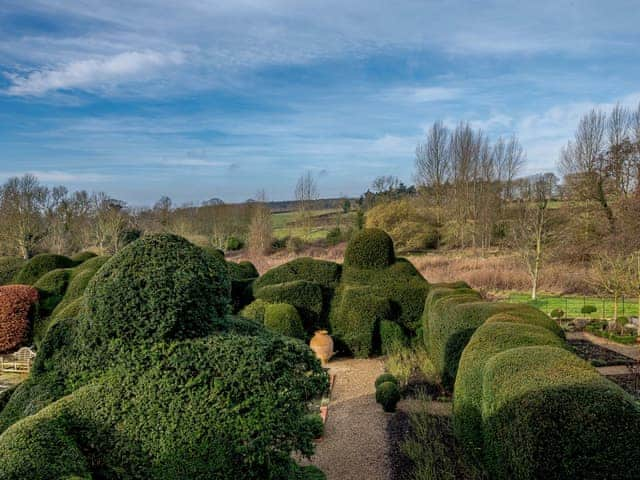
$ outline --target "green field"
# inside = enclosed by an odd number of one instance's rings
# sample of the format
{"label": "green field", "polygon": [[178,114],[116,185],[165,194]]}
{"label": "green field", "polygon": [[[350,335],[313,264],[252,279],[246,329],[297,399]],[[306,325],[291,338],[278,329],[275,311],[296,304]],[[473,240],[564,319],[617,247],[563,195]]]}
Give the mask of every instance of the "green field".
{"label": "green field", "polygon": [[293,237],[303,238],[306,240],[315,240],[324,239],[329,231],[337,226],[343,229],[349,228],[354,224],[356,216],[355,212],[351,212],[344,214],[341,209],[323,209],[311,211],[312,223],[312,227],[309,235],[305,238],[305,229],[300,225],[298,213],[294,211],[273,213],[272,216],[273,234],[275,238],[282,239],[290,236]]}
{"label": "green field", "polygon": [[[536,307],[548,314],[555,309],[560,309],[564,311],[567,317],[583,317],[596,319],[613,317],[614,303],[612,298],[577,296],[552,296],[542,295],[535,301],[531,300],[530,295],[523,293],[511,293],[506,296],[505,300],[509,302],[518,303],[525,303]],[[618,316],[638,316],[638,298],[628,298],[618,299]],[[598,309],[595,313],[587,315],[581,313],[581,310],[584,305],[593,305]]]}

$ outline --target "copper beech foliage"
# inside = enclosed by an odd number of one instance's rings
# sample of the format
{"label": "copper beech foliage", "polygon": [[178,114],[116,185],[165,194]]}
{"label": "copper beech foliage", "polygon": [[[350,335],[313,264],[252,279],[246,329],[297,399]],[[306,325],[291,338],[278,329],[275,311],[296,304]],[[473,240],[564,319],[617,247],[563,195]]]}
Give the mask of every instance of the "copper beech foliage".
{"label": "copper beech foliage", "polygon": [[31,326],[30,324],[38,299],[38,293],[36,289],[32,287],[24,285],[10,285],[0,287],[0,353],[7,353],[12,351],[25,344],[28,340]]}

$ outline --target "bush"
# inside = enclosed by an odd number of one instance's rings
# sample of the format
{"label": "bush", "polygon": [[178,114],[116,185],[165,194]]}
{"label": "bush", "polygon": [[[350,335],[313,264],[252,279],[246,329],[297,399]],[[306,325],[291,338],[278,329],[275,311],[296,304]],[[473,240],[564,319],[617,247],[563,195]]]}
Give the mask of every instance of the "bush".
{"label": "bush", "polygon": [[407,338],[401,326],[393,321],[383,320],[380,323],[380,329],[381,351],[384,354],[388,354],[398,348],[405,346],[407,342]]}
{"label": "bush", "polygon": [[396,406],[401,397],[399,389],[397,384],[392,382],[384,382],[379,385],[376,390],[376,402],[380,404],[385,412],[393,412],[396,410]]}
{"label": "bush", "polygon": [[378,376],[375,381],[375,385],[376,391],[382,383],[389,382],[394,383],[399,386],[399,383],[395,376],[389,373],[385,373]]}
{"label": "bush", "polygon": [[340,280],[341,272],[341,266],[337,263],[329,261],[315,259],[307,257],[303,257],[288,262],[269,270],[255,282],[255,288],[260,288],[266,286],[299,280],[303,280],[321,285],[327,288],[335,288]]}
{"label": "bush", "polygon": [[0,257],[0,286],[5,285],[10,283],[17,273],[22,267],[26,262],[24,259],[16,257]]}
{"label": "bush", "polygon": [[578,478],[603,479],[631,479],[637,477],[637,471],[620,458],[635,458],[640,452],[640,448],[628,440],[640,436],[640,411],[633,398],[617,386],[603,377],[587,363],[564,349],[547,346],[514,348],[497,354],[486,363],[483,381],[482,403],[485,461],[492,478],[501,479]]}
{"label": "bush", "polygon": [[66,268],[70,268],[74,266],[74,262],[69,258],[61,255],[49,254],[39,254],[28,260],[13,278],[12,283],[17,284],[31,285],[35,284],[40,277],[49,272],[56,269]]}
{"label": "bush", "polygon": [[581,313],[588,315],[597,312],[597,307],[593,305],[584,305],[581,309]]}
{"label": "bush", "polygon": [[321,416],[318,414],[307,414],[305,417],[305,422],[313,437],[315,439],[322,437],[324,430],[324,423]]}
{"label": "bush", "polygon": [[88,472],[81,467],[90,461],[92,474],[101,478],[198,479],[241,479],[290,478],[302,471],[291,460],[292,449],[309,456],[313,450],[313,431],[309,423],[306,404],[310,395],[327,387],[327,377],[308,347],[300,342],[266,334],[253,337],[227,334],[131,351],[121,366],[114,367],[89,384],[27,419],[12,426],[0,436],[0,479],[31,478],[58,478]]}
{"label": "bush", "polygon": [[332,246],[336,245],[342,241],[343,241],[343,235],[341,230],[339,227],[335,227],[328,232],[326,236],[326,240],[328,245]]}
{"label": "bush", "polygon": [[261,299],[257,299],[242,309],[239,314],[241,317],[249,319],[254,321],[260,324],[264,324],[264,317],[266,306],[270,304]]}
{"label": "bush", "polygon": [[226,242],[226,249],[232,251],[239,250],[243,248],[244,244],[244,242],[240,239],[236,237],[229,237]]}
{"label": "bush", "polygon": [[0,353],[4,353],[11,352],[28,343],[31,334],[32,324],[38,300],[38,291],[34,288],[23,285],[10,285],[0,287]]}
{"label": "bush", "polygon": [[264,324],[267,329],[274,332],[287,336],[300,339],[304,339],[305,333],[300,316],[294,306],[284,303],[278,303],[276,304],[266,304],[264,312]]}
{"label": "bush", "polygon": [[565,348],[565,343],[559,336],[547,329],[540,326],[527,324],[518,324],[517,314],[510,317],[515,319],[508,323],[499,320],[506,320],[508,316],[504,314],[494,315],[482,326],[476,330],[462,354],[457,372],[454,393],[454,428],[457,436],[469,453],[473,455],[482,451],[482,394],[484,373],[487,362],[496,354],[513,348],[544,345]]}
{"label": "bush", "polygon": [[81,264],[88,260],[97,256],[94,252],[85,251],[76,254],[71,257],[71,259],[76,265]]}
{"label": "bush", "polygon": [[559,319],[564,317],[565,316],[565,312],[561,309],[558,308],[554,309],[550,312],[550,316],[555,319]]}
{"label": "bush", "polygon": [[226,313],[230,289],[226,263],[207,254],[181,237],[167,234],[160,234],[145,237],[130,244],[109,260],[89,282],[86,292],[88,312],[82,325],[86,328],[86,334],[105,340],[119,338],[128,342],[140,342],[147,343],[165,340],[190,338],[206,335],[212,331],[213,321]]}
{"label": "bush", "polygon": [[319,322],[323,308],[323,294],[321,286],[317,284],[302,280],[287,282],[271,285],[267,285],[261,288],[254,289],[254,294],[257,299],[261,299],[269,303],[287,303],[293,305],[298,311],[302,319],[306,333],[311,333],[320,327]]}
{"label": "bush", "polygon": [[57,269],[43,275],[33,286],[39,291],[40,296],[39,315],[45,317],[49,316],[64,296],[66,290],[71,276],[71,269]]}
{"label": "bush", "polygon": [[389,300],[376,296],[368,287],[356,287],[350,286],[343,289],[340,295],[340,305],[332,311],[331,324],[332,334],[338,345],[347,349],[352,354],[357,357],[365,358],[376,352],[380,352],[380,322],[391,317],[391,306]]}
{"label": "bush", "polygon": [[354,236],[349,243],[345,252],[345,257],[344,262],[345,268],[353,267],[367,269],[382,269],[388,267],[394,263],[395,257],[393,242],[390,236],[382,230],[374,228],[369,229],[365,229]]}

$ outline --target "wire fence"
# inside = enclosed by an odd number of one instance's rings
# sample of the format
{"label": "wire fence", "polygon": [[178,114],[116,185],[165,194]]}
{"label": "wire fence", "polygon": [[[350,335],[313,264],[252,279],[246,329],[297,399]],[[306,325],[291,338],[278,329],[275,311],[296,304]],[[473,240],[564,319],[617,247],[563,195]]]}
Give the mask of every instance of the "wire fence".
{"label": "wire fence", "polygon": [[[522,303],[534,306],[548,314],[557,309],[562,310],[565,317],[575,318],[610,319],[614,317],[615,305],[614,297],[575,296],[540,296],[536,300],[532,300],[529,295],[512,293],[508,296],[507,301],[514,303]],[[617,301],[617,316],[640,317],[639,304],[639,299],[636,297],[628,297],[620,296]],[[583,308],[588,305],[596,308],[595,312],[587,314],[582,312]]]}

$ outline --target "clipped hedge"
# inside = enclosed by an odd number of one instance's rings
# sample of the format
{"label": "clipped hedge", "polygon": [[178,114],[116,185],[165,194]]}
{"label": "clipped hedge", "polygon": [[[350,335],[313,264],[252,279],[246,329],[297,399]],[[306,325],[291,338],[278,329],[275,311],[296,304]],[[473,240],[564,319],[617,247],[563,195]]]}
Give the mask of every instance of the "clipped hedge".
{"label": "clipped hedge", "polygon": [[71,270],[71,277],[63,297],[50,316],[57,317],[59,313],[77,300],[82,297],[89,282],[95,274],[110,257],[102,256],[92,258]]}
{"label": "clipped hedge", "polygon": [[335,288],[339,282],[342,268],[340,264],[333,262],[315,259],[307,257],[303,257],[291,261],[271,269],[256,281],[255,288],[261,288],[268,285],[272,285],[299,280],[303,280],[321,285],[327,288]]}
{"label": "clipped hedge", "polygon": [[640,410],[633,398],[616,385],[604,378],[591,366],[573,354],[561,348],[546,346],[513,348],[493,356],[486,364],[483,379],[482,405],[485,463],[493,479],[565,479],[569,478],[610,479],[634,479],[639,475],[634,461],[640,453],[640,447],[635,440],[640,437]]}
{"label": "clipped hedge", "polygon": [[92,258],[97,257],[97,254],[94,253],[89,251],[83,251],[85,252],[80,252],[76,254],[71,257],[71,260],[77,265],[81,264],[88,260]]}
{"label": "clipped hedge", "polygon": [[168,233],[144,237],[130,244],[104,264],[89,282],[85,294],[87,298],[87,312],[82,323],[88,335],[103,339],[119,338],[131,342],[153,342],[162,340],[191,338],[209,334],[212,329],[212,322],[226,313],[229,300],[230,285],[225,262],[206,253],[183,238]]}
{"label": "clipped hedge", "polygon": [[39,312],[41,316],[49,316],[60,302],[64,296],[71,277],[71,273],[70,269],[57,269],[43,275],[33,286],[40,292],[40,307]]}
{"label": "clipped hedge", "polygon": [[380,352],[380,323],[391,317],[391,304],[387,299],[377,296],[372,290],[365,287],[347,287],[342,292],[340,298],[340,305],[332,314],[331,324],[332,328],[332,334],[339,348],[345,348],[356,357],[368,357],[373,353]]}
{"label": "clipped hedge", "polygon": [[516,347],[545,345],[562,348],[566,346],[564,341],[557,335],[545,328],[535,325],[520,324],[515,321],[508,322],[500,321],[518,317],[503,314],[499,314],[492,317],[474,333],[462,354],[455,383],[454,393],[454,431],[468,452],[476,455],[482,451],[482,437],[483,433],[482,416],[482,390],[485,368],[488,361],[496,354]]}
{"label": "clipped hedge", "polygon": [[368,228],[363,230],[354,236],[349,243],[345,252],[344,263],[345,267],[351,267],[369,269],[383,269],[393,264],[395,260],[394,246],[391,238],[385,231],[375,228]]}
{"label": "clipped hedge", "polygon": [[264,312],[264,326],[269,330],[287,336],[300,339],[305,339],[305,333],[300,316],[294,306],[284,303],[279,303],[275,304],[266,304]]}
{"label": "clipped hedge", "polygon": [[242,309],[239,314],[241,317],[249,319],[254,321],[260,324],[264,324],[264,318],[266,306],[270,304],[262,299],[257,299]]}
{"label": "clipped hedge", "polygon": [[396,410],[396,406],[401,397],[400,391],[397,383],[387,381],[389,382],[384,382],[378,385],[375,392],[376,402],[380,404],[385,412],[393,412]]}
{"label": "clipped hedge", "polygon": [[32,328],[32,324],[36,311],[38,300],[38,292],[35,288],[24,285],[9,285],[0,287],[0,353],[4,353],[11,352],[28,343],[30,338]]}
{"label": "clipped hedge", "polygon": [[324,303],[322,287],[320,285],[303,280],[296,280],[272,285],[268,285],[254,290],[255,297],[269,303],[287,303],[293,305],[298,311],[302,319],[306,333],[311,333],[320,327],[320,321]]}
{"label": "clipped hedge", "polygon": [[22,267],[25,264],[26,260],[18,257],[0,257],[0,286],[5,285],[10,283],[17,273]]}
{"label": "clipped hedge", "polygon": [[53,254],[39,254],[28,260],[16,274],[12,280],[12,284],[17,284],[32,285],[36,283],[40,277],[49,272],[56,269],[70,268],[76,265],[72,260],[65,256]]}

